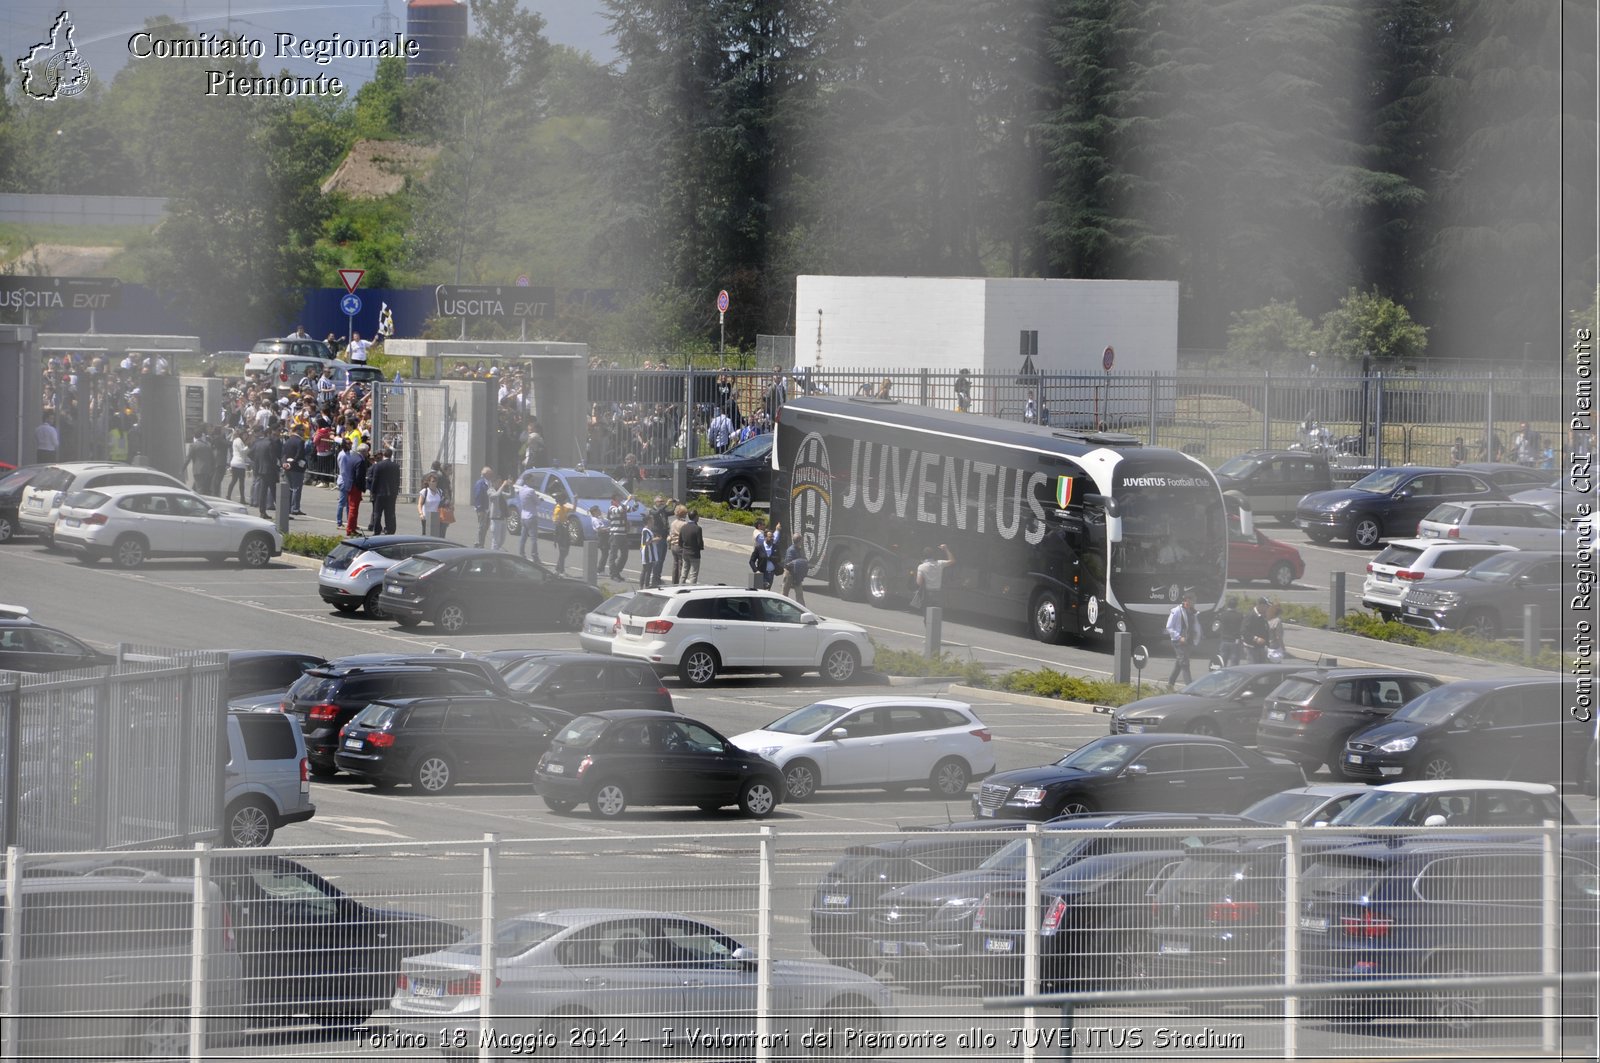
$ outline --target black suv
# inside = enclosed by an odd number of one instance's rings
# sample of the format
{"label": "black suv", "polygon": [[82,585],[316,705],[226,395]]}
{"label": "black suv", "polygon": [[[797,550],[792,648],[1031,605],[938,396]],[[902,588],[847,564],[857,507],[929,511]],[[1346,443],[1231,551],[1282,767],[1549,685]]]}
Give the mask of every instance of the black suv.
{"label": "black suv", "polygon": [[336,774],[340,730],[364,707],[375,700],[422,696],[479,695],[516,698],[492,667],[484,660],[437,655],[419,656],[374,654],[345,657],[306,672],[290,687],[279,704],[282,711],[298,717],[303,729],[312,772],[322,777]]}
{"label": "black suv", "polygon": [[1299,499],[1309,493],[1333,489],[1334,485],[1327,456],[1323,454],[1290,450],[1256,449],[1231,459],[1218,467],[1215,474],[1222,491],[1236,491],[1248,498],[1255,514],[1274,517],[1283,523],[1292,522]]}
{"label": "black suv", "polygon": [[1560,634],[1563,617],[1563,580],[1568,570],[1559,551],[1528,551],[1500,553],[1479,563],[1460,575],[1412,587],[1406,594],[1400,619],[1405,624],[1430,630],[1456,630],[1495,640],[1505,632],[1518,632],[1524,627],[1524,605],[1539,605],[1542,634]]}
{"label": "black suv", "polygon": [[724,454],[694,460],[688,464],[688,489],[690,494],[725,503],[734,509],[749,510],[755,502],[770,500],[772,475],[771,452],[775,437],[771,432],[750,438]]}
{"label": "black suv", "polygon": [[1419,523],[1436,505],[1447,502],[1508,500],[1508,494],[1485,476],[1449,468],[1397,467],[1376,470],[1349,487],[1311,493],[1299,500],[1294,521],[1315,543],[1326,543],[1336,538],[1346,538],[1351,546],[1374,549],[1382,538],[1411,535]]}
{"label": "black suv", "polygon": [[1263,753],[1293,758],[1308,775],[1325,763],[1336,778],[1341,776],[1345,742],[1352,734],[1382,722],[1407,703],[1443,683],[1440,678],[1408,670],[1359,668],[1312,668],[1286,677],[1267,699],[1257,729],[1257,746]]}
{"label": "black suv", "polygon": [[653,668],[644,661],[585,653],[550,652],[527,656],[499,668],[504,681],[527,700],[576,713],[592,711],[598,708],[627,709],[650,709],[667,712],[674,711],[671,695]]}
{"label": "black suv", "polygon": [[571,713],[492,697],[460,696],[437,698],[415,698],[373,702],[360,711],[341,731],[336,766],[383,789],[404,781],[423,794],[441,794],[459,782],[529,783],[529,766],[547,751],[551,738],[573,718]]}

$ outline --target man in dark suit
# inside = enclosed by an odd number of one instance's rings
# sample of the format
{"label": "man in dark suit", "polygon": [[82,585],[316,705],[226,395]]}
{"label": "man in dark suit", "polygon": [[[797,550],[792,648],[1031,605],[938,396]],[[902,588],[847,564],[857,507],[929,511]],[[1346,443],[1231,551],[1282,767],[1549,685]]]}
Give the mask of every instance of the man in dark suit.
{"label": "man in dark suit", "polygon": [[309,453],[305,437],[305,426],[297,425],[290,431],[286,432],[283,442],[283,463],[284,475],[290,487],[290,512],[294,515],[305,515],[301,508],[302,494]]}
{"label": "man in dark suit", "polygon": [[255,499],[260,517],[267,520],[269,508],[273,507],[282,459],[280,442],[272,432],[261,434],[250,446],[251,467],[255,478]]}
{"label": "man in dark suit", "polygon": [[400,486],[400,467],[393,459],[392,449],[384,447],[379,461],[372,466],[368,474],[368,492],[371,497],[373,512],[371,530],[372,534],[395,534],[396,526],[395,508]]}

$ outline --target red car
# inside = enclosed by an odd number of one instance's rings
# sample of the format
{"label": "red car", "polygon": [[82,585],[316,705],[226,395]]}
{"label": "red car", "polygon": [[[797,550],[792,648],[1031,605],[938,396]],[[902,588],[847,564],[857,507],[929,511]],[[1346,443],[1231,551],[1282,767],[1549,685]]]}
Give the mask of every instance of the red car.
{"label": "red car", "polygon": [[1230,523],[1229,536],[1228,575],[1230,580],[1244,582],[1264,580],[1279,588],[1287,588],[1304,575],[1305,565],[1297,549],[1291,545],[1268,537],[1258,530],[1249,535],[1243,534],[1236,523]]}

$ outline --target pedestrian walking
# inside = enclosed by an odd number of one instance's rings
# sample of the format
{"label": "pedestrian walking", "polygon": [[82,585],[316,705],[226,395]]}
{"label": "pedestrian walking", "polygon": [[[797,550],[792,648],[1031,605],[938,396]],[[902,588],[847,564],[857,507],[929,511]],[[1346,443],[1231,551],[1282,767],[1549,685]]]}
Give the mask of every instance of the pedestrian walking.
{"label": "pedestrian walking", "polygon": [[55,423],[56,416],[54,410],[43,411],[41,422],[35,429],[36,461],[41,464],[53,464],[57,459],[60,447],[60,435]]}
{"label": "pedestrian walking", "polygon": [[1267,622],[1267,614],[1271,604],[1268,598],[1260,596],[1251,611],[1244,616],[1241,626],[1241,643],[1251,663],[1266,663],[1269,634]]}
{"label": "pedestrian walking", "polygon": [[246,429],[239,429],[234,432],[230,442],[229,481],[223,498],[232,499],[235,486],[238,488],[239,503],[248,505],[249,501],[246,496],[246,475],[250,467],[250,436]]}
{"label": "pedestrian walking", "polygon": [[609,521],[597,505],[591,505],[586,516],[590,530],[596,542],[597,575],[606,573],[609,559],[610,539]]}
{"label": "pedestrian walking", "polygon": [[477,521],[477,530],[475,546],[480,549],[484,547],[491,520],[489,494],[494,488],[491,478],[493,474],[492,468],[485,466],[481,471],[479,478],[474,482],[471,493],[471,502]]}
{"label": "pedestrian walking", "polygon": [[652,583],[655,563],[664,544],[656,534],[653,521],[647,518],[641,525],[640,534],[640,566],[639,585],[641,589],[647,589],[655,585]]}
{"label": "pedestrian walking", "polygon": [[782,593],[804,606],[803,582],[808,572],[808,561],[799,540],[792,540],[783,554],[783,576]]}
{"label": "pedestrian walking", "polygon": [[676,501],[659,497],[655,505],[647,515],[645,523],[649,525],[654,535],[655,543],[655,551],[652,556],[651,567],[650,586],[658,588],[661,584],[661,576],[666,557],[671,519],[671,507]]}
{"label": "pedestrian walking", "polygon": [[681,585],[683,568],[682,531],[688,520],[688,508],[684,505],[680,504],[675,507],[673,518],[668,528],[667,543],[673,559],[673,573],[672,578],[674,585]]}
{"label": "pedestrian walking", "polygon": [[417,512],[421,527],[420,534],[425,535],[433,534],[432,528],[437,526],[438,515],[443,499],[443,493],[435,476],[430,473],[424,480],[417,497]]}
{"label": "pedestrian walking", "polygon": [[515,488],[510,478],[503,478],[498,485],[490,489],[486,494],[489,529],[489,542],[493,550],[500,551],[504,549],[511,510],[515,503]]}
{"label": "pedestrian walking", "polygon": [[927,611],[934,607],[942,607],[942,584],[945,569],[956,561],[947,544],[940,544],[937,550],[931,547],[924,549],[924,559],[917,567],[915,577],[915,604],[921,608],[925,626],[927,622]]}
{"label": "pedestrian walking", "polygon": [[1224,666],[1232,666],[1240,663],[1243,654],[1240,638],[1243,617],[1238,608],[1238,601],[1230,595],[1226,600],[1214,619],[1213,624],[1218,640],[1218,655]]}
{"label": "pedestrian walking", "polygon": [[516,493],[521,528],[519,546],[519,555],[541,564],[539,555],[537,510],[540,494],[536,488],[537,476],[531,472],[524,475]]}
{"label": "pedestrian walking", "polygon": [[1268,607],[1265,619],[1267,632],[1266,657],[1268,662],[1280,662],[1285,659],[1284,626],[1281,617],[1281,606],[1273,601]]}
{"label": "pedestrian walking", "polygon": [[629,514],[634,504],[632,494],[626,498],[614,493],[611,506],[607,512],[610,553],[607,565],[610,576],[613,580],[621,580],[630,548]]}
{"label": "pedestrian walking", "polygon": [[210,486],[215,453],[203,428],[198,430],[186,449],[185,459],[180,474],[189,472],[192,468],[192,480],[195,492],[201,494],[211,494]]}
{"label": "pedestrian walking", "polygon": [[254,477],[254,502],[262,519],[267,519],[269,510],[274,508],[273,500],[281,467],[281,443],[269,432],[261,435],[252,442],[250,451],[252,470]]}
{"label": "pedestrian walking", "polygon": [[373,534],[395,534],[396,528],[395,510],[400,488],[400,465],[393,460],[393,450],[385,446],[380,453],[380,459],[371,466],[367,476],[367,487],[373,510],[371,529]]}
{"label": "pedestrian walking", "polygon": [[572,543],[576,509],[573,503],[564,498],[556,503],[553,511],[552,520],[554,527],[553,531],[557,555],[555,571],[560,575],[566,575],[566,563]]}
{"label": "pedestrian walking", "polygon": [[679,534],[680,547],[683,557],[683,581],[687,584],[693,584],[699,581],[700,563],[704,547],[703,529],[699,526],[699,513],[690,512]]}
{"label": "pedestrian walking", "polygon": [[282,464],[284,476],[290,488],[290,502],[289,507],[291,515],[305,515],[301,507],[304,482],[309,457],[304,425],[297,425],[285,434],[282,452]]}
{"label": "pedestrian walking", "polygon": [[749,561],[749,565],[756,578],[757,588],[770,590],[779,564],[773,531],[767,528],[755,539]]}
{"label": "pedestrian walking", "polygon": [[1192,592],[1185,591],[1179,605],[1173,608],[1169,614],[1166,625],[1166,632],[1173,649],[1175,661],[1167,682],[1168,691],[1173,690],[1180,675],[1185,685],[1193,681],[1190,669],[1190,657],[1193,650],[1199,643],[1200,633]]}

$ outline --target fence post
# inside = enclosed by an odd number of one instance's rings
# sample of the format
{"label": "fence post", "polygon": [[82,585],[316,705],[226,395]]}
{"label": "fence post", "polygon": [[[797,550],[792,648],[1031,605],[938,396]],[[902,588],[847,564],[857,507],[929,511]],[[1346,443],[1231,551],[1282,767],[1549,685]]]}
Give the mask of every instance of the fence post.
{"label": "fence post", "polygon": [[[23,850],[14,844],[7,847],[5,858],[5,903],[3,915],[4,934],[0,962],[3,967],[3,976],[0,980],[0,1014],[4,1017],[0,1023],[0,1057],[8,1060],[17,1059],[20,1040],[17,964],[20,950],[21,924],[21,906],[20,887]],[[9,774],[18,774],[13,767]]]}
{"label": "fence post", "polygon": [[1155,371],[1151,371],[1149,376],[1147,402],[1147,445],[1156,446],[1158,438],[1158,398],[1160,375]]}
{"label": "fence post", "polygon": [[[1284,982],[1286,989],[1295,985],[1299,982],[1300,944],[1299,910],[1300,858],[1299,825],[1293,821],[1285,823],[1284,904],[1283,916],[1284,930]],[[1299,1013],[1299,997],[1286,994],[1284,1001],[1284,1059],[1297,1059],[1297,1032]]]}
{"label": "fence post", "polygon": [[[20,823],[21,768],[22,680],[20,675],[14,675],[5,694],[5,756],[0,768],[4,773],[0,783],[3,788],[3,823],[0,828],[5,846],[19,845]],[[9,988],[12,984],[9,978],[5,984]]]}
{"label": "fence post", "polygon": [[498,833],[486,832],[483,836],[480,914],[479,1007],[478,1019],[479,1033],[477,1058],[485,1063],[492,1058],[493,1010],[495,982],[495,956],[494,943],[496,896],[496,859],[498,844]]}
{"label": "fence post", "polygon": [[188,1057],[191,1063],[198,1063],[205,1058],[206,1033],[205,1029],[206,995],[209,971],[209,896],[211,855],[209,843],[199,842],[194,845],[193,876],[193,899],[188,1028]]}
{"label": "fence post", "polygon": [[1382,370],[1375,374],[1374,401],[1374,467],[1379,468],[1384,467],[1383,451],[1385,380]]}
{"label": "fence post", "polygon": [[1530,663],[1537,659],[1541,646],[1541,606],[1535,603],[1527,603],[1523,609],[1523,655],[1525,660]]}
{"label": "fence post", "polygon": [[1272,413],[1271,390],[1271,373],[1269,369],[1263,371],[1262,431],[1261,444],[1262,449],[1268,449],[1272,447],[1271,436]]}
{"label": "fence post", "polygon": [[1344,617],[1346,609],[1346,573],[1341,570],[1335,570],[1330,573],[1329,604],[1329,624],[1330,628],[1336,627],[1339,621]]}
{"label": "fence post", "polygon": [[[695,401],[696,390],[695,386],[696,372],[692,364],[686,371],[684,381],[684,405],[682,423],[684,427],[684,441],[683,459],[692,460],[697,456],[697,405]],[[685,492],[677,492],[674,497],[685,498]]]}
{"label": "fence post", "polygon": [[1486,409],[1486,419],[1485,432],[1483,444],[1485,461],[1497,461],[1501,458],[1496,452],[1493,444],[1495,419],[1494,405],[1494,375],[1492,369],[1488,374]]}
{"label": "fence post", "polygon": [[[1041,826],[1037,821],[1029,823],[1026,829],[1025,874],[1024,964],[1022,993],[1030,997],[1038,995],[1040,978],[1041,890]],[[1025,1035],[1023,1059],[1030,1062],[1037,1057],[1036,1039]],[[1023,1023],[1025,1030],[1033,1030],[1037,1020],[1037,1009],[1030,1005],[1024,1012]]]}
{"label": "fence post", "polygon": [[597,586],[600,565],[599,544],[596,539],[588,539],[583,544],[583,580],[591,586]]}
{"label": "fence post", "polygon": [[939,658],[942,648],[942,608],[938,606],[929,606],[924,609],[925,631],[924,656],[931,659]]}
{"label": "fence post", "polygon": [[[773,864],[775,855],[774,836],[771,825],[762,825],[760,829],[757,910],[757,944],[756,1063],[769,1063],[772,1057],[773,963]],[[833,1031],[832,1036],[839,1037],[840,1031]]]}
{"label": "fence post", "polygon": [[932,394],[930,376],[930,370],[925,367],[918,369],[920,405],[927,408],[932,405]]}
{"label": "fence post", "polygon": [[[1541,962],[1540,973],[1548,977],[1558,976],[1561,972],[1559,937],[1560,914],[1559,905],[1559,824],[1546,819],[1542,836],[1541,933]],[[1558,986],[1548,985],[1541,989],[1541,1037],[1543,1052],[1553,1054],[1556,1048],[1558,1033],[1558,1006],[1560,999]]]}

